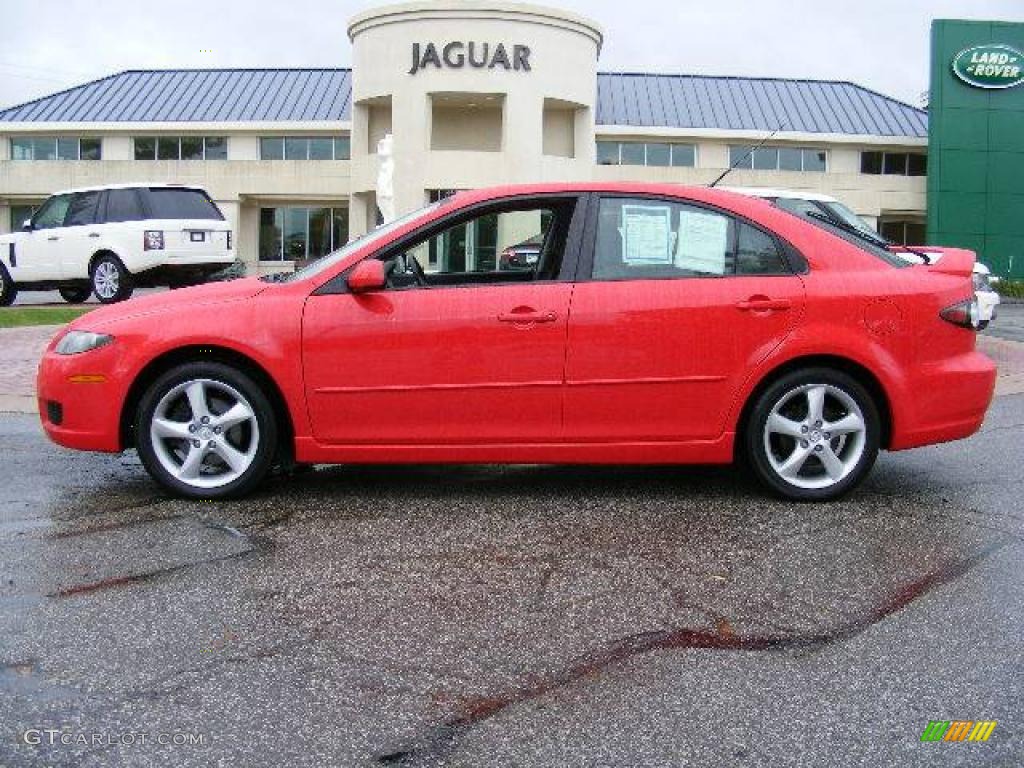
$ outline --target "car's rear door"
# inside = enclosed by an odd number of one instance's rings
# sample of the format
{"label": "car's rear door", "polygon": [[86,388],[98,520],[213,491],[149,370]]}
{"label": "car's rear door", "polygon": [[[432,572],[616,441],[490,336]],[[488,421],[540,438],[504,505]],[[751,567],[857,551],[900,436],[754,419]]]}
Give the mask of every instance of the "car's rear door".
{"label": "car's rear door", "polygon": [[670,199],[603,196],[590,219],[579,280],[572,299],[566,369],[565,435],[568,440],[606,442],[698,440],[716,438],[726,429],[726,415],[749,371],[783,341],[801,318],[805,287],[791,265],[789,248],[770,233],[723,211]]}
{"label": "car's rear door", "polygon": [[[390,268],[400,258],[415,258],[427,272],[428,287],[418,283],[410,273],[396,267],[388,289],[364,294],[348,293],[342,280],[308,298],[303,316],[303,364],[309,412],[316,440],[331,444],[507,444],[556,441],[561,433],[566,327],[572,285],[565,261],[577,242],[568,236],[576,205],[574,199],[515,200],[511,209],[489,207],[480,213],[460,214],[380,256]],[[503,270],[498,257],[503,249],[534,234],[544,225],[551,231],[550,246],[536,271]]]}

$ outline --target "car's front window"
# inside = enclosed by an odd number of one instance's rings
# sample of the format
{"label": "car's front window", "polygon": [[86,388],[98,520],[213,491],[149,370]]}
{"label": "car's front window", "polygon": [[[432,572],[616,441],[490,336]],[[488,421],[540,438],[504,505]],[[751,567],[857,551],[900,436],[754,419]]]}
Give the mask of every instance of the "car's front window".
{"label": "car's front window", "polygon": [[284,278],[268,276],[276,281],[287,282],[308,278],[317,275],[339,263],[353,253],[360,249],[385,239],[392,234],[416,219],[427,216],[446,202],[438,201],[381,226],[350,242],[341,248],[326,255],[289,275]]}
{"label": "car's front window", "polygon": [[70,195],[59,195],[49,199],[37,213],[33,219],[32,223],[33,229],[46,229],[60,227],[63,225],[71,199]]}

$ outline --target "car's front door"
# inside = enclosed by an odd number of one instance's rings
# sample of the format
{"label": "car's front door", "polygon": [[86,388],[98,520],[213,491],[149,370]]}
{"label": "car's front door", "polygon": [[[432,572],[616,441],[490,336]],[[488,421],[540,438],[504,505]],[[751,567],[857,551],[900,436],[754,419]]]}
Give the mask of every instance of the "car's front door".
{"label": "car's front door", "polygon": [[[575,246],[569,235],[576,199],[519,200],[502,206],[460,215],[374,257],[383,259],[390,276],[387,289],[365,293],[319,291],[307,300],[303,321],[303,363],[308,405],[315,438],[327,444],[496,444],[557,441],[561,433],[566,327],[572,284],[565,277],[566,259]],[[545,235],[545,249],[539,264],[531,271],[503,269],[498,257],[503,249],[539,234]]]}
{"label": "car's front door", "polygon": [[84,279],[89,277],[88,270],[90,259],[97,249],[100,236],[96,217],[99,199],[101,195],[101,191],[88,191],[73,194],[60,235],[58,252],[62,279]]}
{"label": "car's front door", "polygon": [[64,221],[71,201],[72,195],[55,195],[47,200],[33,216],[31,230],[18,242],[17,247],[20,251],[17,255],[18,275],[17,280],[27,282],[33,281],[56,280],[61,278],[61,252]]}
{"label": "car's front door", "polygon": [[711,439],[721,435],[735,394],[753,366],[763,359],[793,330],[802,312],[804,297],[803,281],[791,269],[784,245],[769,233],[721,211],[660,199],[603,197],[591,229],[581,279],[572,298],[566,373],[565,434],[568,440],[599,442],[681,441]]}

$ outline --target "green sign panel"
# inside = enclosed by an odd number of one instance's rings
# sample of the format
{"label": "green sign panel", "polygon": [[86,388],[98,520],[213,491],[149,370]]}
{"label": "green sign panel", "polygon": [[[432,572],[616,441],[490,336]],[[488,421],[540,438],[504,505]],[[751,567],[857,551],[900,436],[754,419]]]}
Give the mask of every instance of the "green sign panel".
{"label": "green sign panel", "polygon": [[976,45],[960,51],[952,61],[953,72],[963,81],[975,87],[989,89],[1001,89],[1013,87],[1024,81],[1024,54],[1012,46],[1000,44]]}

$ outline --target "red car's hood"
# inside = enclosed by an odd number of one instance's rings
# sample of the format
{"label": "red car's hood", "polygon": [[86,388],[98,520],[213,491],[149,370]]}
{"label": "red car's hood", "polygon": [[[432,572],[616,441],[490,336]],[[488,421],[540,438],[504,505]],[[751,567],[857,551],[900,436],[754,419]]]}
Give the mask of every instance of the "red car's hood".
{"label": "red car's hood", "polygon": [[181,310],[185,306],[191,307],[242,300],[254,297],[269,287],[268,283],[253,277],[174,290],[132,299],[126,302],[105,306],[81,316],[69,326],[74,329],[95,330],[123,319]]}

